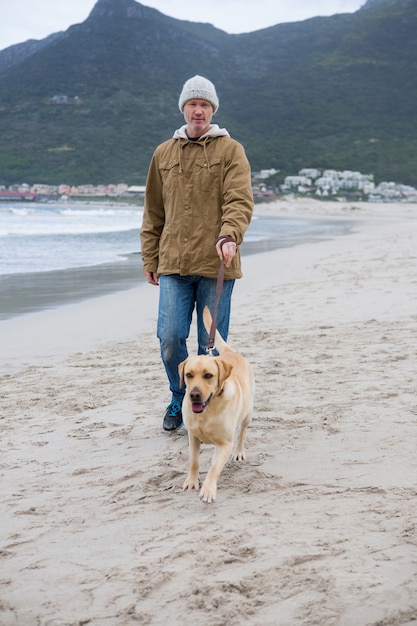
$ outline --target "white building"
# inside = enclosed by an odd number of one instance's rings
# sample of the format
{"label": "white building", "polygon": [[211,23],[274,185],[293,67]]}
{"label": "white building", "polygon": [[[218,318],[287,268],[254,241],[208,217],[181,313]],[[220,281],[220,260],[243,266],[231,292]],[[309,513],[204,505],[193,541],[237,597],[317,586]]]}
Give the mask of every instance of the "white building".
{"label": "white building", "polygon": [[321,175],[321,171],[315,168],[302,168],[298,173],[299,176],[303,176],[308,178],[312,180],[314,180],[320,177]]}
{"label": "white building", "polygon": [[311,179],[305,176],[287,176],[284,180],[284,184],[280,187],[284,192],[295,191],[295,190],[299,193],[305,193],[311,186]]}

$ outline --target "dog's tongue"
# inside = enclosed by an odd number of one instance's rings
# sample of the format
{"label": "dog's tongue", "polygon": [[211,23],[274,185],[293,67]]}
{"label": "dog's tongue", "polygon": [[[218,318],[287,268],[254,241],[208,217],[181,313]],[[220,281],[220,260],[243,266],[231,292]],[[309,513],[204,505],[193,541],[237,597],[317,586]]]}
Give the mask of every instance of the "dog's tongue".
{"label": "dog's tongue", "polygon": [[205,405],[202,403],[192,403],[192,411],[195,413],[201,413],[204,411]]}

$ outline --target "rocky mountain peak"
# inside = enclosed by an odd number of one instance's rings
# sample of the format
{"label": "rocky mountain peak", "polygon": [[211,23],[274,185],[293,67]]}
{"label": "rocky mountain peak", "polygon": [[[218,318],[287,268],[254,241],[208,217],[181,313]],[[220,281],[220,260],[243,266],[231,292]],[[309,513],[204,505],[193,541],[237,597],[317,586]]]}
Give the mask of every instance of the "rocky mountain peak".
{"label": "rocky mountain peak", "polygon": [[126,18],[140,18],[149,17],[150,14],[155,14],[156,10],[142,5],[134,0],[98,0],[89,15],[88,19],[105,18],[113,18],[117,17]]}

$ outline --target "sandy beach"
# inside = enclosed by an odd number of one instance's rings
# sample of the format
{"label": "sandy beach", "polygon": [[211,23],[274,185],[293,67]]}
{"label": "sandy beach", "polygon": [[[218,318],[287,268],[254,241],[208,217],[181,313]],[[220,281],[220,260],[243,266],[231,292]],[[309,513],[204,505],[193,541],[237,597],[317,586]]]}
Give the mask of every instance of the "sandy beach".
{"label": "sandy beach", "polygon": [[[216,503],[203,506],[196,492],[181,492],[189,461],[186,429],[170,435],[161,430],[163,412],[170,399],[155,334],[158,290],[148,285],[43,312],[0,322],[1,346],[0,374],[1,464],[0,624],[6,626],[128,626],[136,624],[156,626],[410,626],[417,621],[417,204],[361,204],[288,199],[255,207],[258,214],[355,220],[353,230],[347,235],[244,257],[244,277],[235,287],[229,343],[252,363],[256,379],[255,413],[247,438],[247,461],[240,463],[229,461],[220,479]],[[201,457],[203,475],[208,468],[213,449],[204,446]],[[190,337],[190,354],[195,352],[195,334]]]}

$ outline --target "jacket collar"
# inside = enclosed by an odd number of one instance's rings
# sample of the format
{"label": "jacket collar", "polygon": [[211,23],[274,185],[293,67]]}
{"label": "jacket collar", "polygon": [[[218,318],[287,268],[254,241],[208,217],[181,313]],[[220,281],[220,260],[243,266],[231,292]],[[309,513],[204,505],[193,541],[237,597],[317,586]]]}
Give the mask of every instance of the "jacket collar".
{"label": "jacket collar", "polygon": [[[209,130],[203,135],[199,138],[202,139],[208,137],[230,136],[228,132],[225,128],[221,128],[216,124],[211,124]],[[187,125],[183,125],[178,129],[174,131],[173,138],[176,139],[188,139],[186,132]]]}

